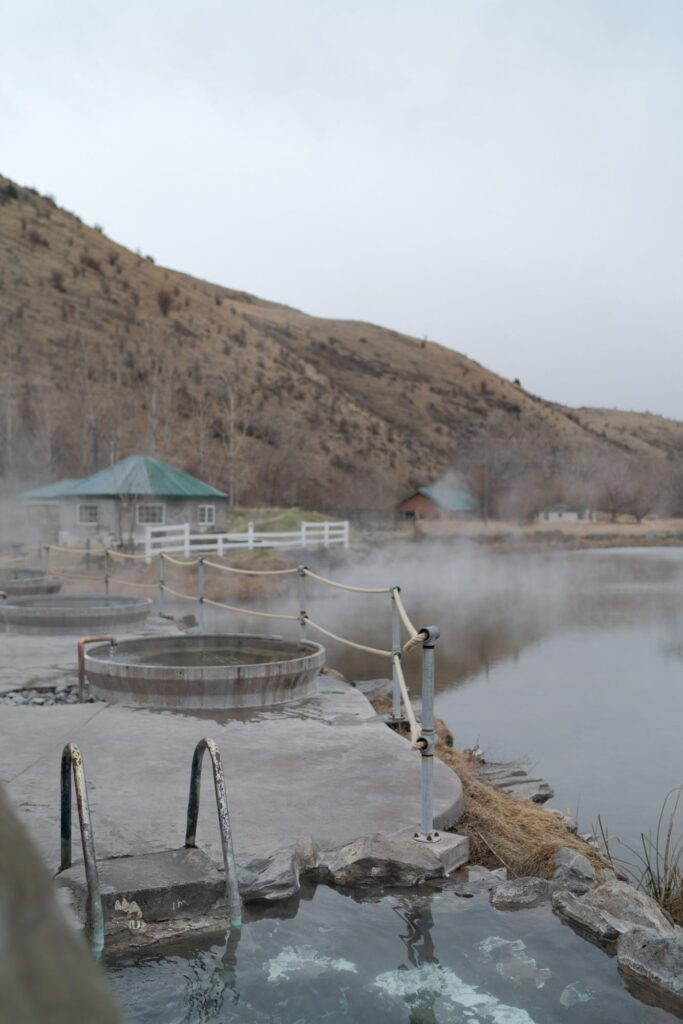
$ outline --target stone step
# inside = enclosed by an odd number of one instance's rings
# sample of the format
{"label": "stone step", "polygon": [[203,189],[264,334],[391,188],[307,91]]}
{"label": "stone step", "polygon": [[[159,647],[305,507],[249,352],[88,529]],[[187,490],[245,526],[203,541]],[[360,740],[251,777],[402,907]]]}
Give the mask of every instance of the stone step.
{"label": "stone step", "polygon": [[[107,941],[112,937],[153,932],[156,924],[191,918],[198,923],[208,917],[227,918],[224,876],[202,850],[194,848],[183,848],[135,856],[108,858],[97,862]],[[84,923],[87,890],[83,863],[79,862],[56,876],[55,882],[62,895],[62,902],[67,904],[79,922]]]}
{"label": "stone step", "polygon": [[519,764],[512,762],[505,763],[489,762],[481,758],[475,767],[476,774],[484,782],[503,792],[522,800],[538,803],[544,803],[554,796],[554,790],[545,780],[530,778],[527,773]]}

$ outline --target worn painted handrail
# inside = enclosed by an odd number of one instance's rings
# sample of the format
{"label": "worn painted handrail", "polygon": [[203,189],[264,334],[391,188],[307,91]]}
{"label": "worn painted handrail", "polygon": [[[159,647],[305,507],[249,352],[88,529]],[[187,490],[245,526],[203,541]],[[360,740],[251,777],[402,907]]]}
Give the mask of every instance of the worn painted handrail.
{"label": "worn painted handrail", "polygon": [[196,835],[199,809],[202,765],[204,753],[208,751],[212,764],[225,874],[226,893],[228,897],[231,927],[241,928],[241,903],[239,891],[226,792],[220,751],[214,741],[204,737],[196,746],[192,761],[185,844],[186,847],[196,847]]}
{"label": "worn painted handrail", "polygon": [[95,959],[100,959],[104,948],[104,921],[91,818],[82,755],[78,747],[72,743],[67,743],[63,750],[61,761],[61,808],[60,821],[61,843],[60,872],[72,866],[71,822],[72,802],[72,773],[75,787],[87,887],[85,931]]}

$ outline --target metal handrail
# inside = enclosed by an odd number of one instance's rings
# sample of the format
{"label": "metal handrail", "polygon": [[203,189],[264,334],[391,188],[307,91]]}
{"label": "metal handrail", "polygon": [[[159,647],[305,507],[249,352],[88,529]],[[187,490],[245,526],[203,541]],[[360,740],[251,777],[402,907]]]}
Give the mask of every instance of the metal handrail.
{"label": "metal handrail", "polygon": [[97,866],[92,825],[82,755],[78,747],[72,743],[67,743],[63,750],[61,761],[61,813],[60,817],[61,847],[60,873],[72,865],[71,821],[72,801],[72,773],[75,786],[87,888],[86,911],[86,934],[95,959],[100,959],[104,946],[104,919]]}
{"label": "metal handrail", "polygon": [[113,635],[100,635],[83,637],[78,640],[77,649],[78,671],[78,702],[82,704],[85,690],[85,646],[92,643],[109,642],[112,649],[118,643]]}
{"label": "metal handrail", "polygon": [[192,760],[190,787],[188,805],[185,847],[195,847],[200,798],[201,774],[204,753],[208,750],[212,765],[224,864],[226,892],[228,897],[231,927],[241,929],[241,905],[225,785],[220,751],[214,741],[204,737],[196,746]]}

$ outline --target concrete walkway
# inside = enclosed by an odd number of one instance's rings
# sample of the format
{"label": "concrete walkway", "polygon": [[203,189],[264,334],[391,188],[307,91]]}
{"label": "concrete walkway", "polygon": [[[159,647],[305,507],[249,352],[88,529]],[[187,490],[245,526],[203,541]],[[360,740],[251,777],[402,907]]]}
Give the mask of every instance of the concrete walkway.
{"label": "concrete walkway", "polygon": [[[380,721],[363,695],[342,681],[322,675],[318,697],[267,711],[197,715],[139,710],[103,704],[68,705],[49,707],[0,707],[0,778],[30,829],[49,868],[55,871],[59,856],[59,767],[62,748],[67,741],[76,742],[83,752],[98,858],[173,849],[183,845],[191,758],[196,742],[204,736],[215,739],[223,755],[238,866],[243,868],[284,848],[311,840],[320,850],[332,850],[363,836],[394,834],[419,822],[420,756]],[[1,690],[74,678],[76,637],[21,637],[0,635]],[[458,778],[438,760],[434,763],[434,804],[439,826],[455,823],[462,811],[462,791]],[[211,773],[205,764],[197,844],[220,862],[220,845]]]}

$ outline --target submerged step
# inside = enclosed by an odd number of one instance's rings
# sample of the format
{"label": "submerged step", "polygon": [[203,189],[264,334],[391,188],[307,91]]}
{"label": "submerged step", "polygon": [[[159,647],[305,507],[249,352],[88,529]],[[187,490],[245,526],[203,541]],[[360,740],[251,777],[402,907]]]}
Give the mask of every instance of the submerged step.
{"label": "submerged step", "polygon": [[[151,925],[192,917],[197,919],[209,916],[228,917],[225,896],[225,877],[203,851],[195,848],[182,848],[143,855],[111,858],[98,861],[98,870],[105,925],[105,935],[109,938],[130,933],[146,933]],[[67,891],[70,905],[80,922],[84,922],[87,891],[83,864],[79,863],[57,875],[55,880],[59,889]]]}

